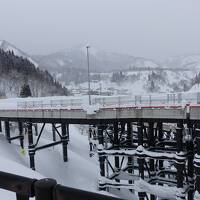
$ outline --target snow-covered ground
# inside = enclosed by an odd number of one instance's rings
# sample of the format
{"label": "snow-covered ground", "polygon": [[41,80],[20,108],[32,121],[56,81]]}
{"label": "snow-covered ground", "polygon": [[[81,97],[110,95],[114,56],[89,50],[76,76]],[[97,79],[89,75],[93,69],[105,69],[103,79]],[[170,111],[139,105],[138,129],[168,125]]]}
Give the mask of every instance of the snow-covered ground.
{"label": "snow-covered ground", "polygon": [[[89,148],[88,139],[86,135],[81,135],[79,130],[80,129],[74,126],[70,126],[70,140],[68,148],[69,161],[64,164],[62,154],[62,149],[61,145],[42,150],[36,153],[35,159],[36,167],[36,171],[32,171],[29,167],[29,158],[27,150],[25,155],[20,153],[19,141],[13,141],[11,145],[6,141],[5,137],[2,133],[0,136],[0,149],[1,153],[0,162],[0,170],[3,171],[25,176],[40,179],[44,177],[52,178],[56,179],[58,183],[68,186],[86,190],[95,192],[99,192],[97,189],[97,180],[99,176],[99,169],[97,156],[89,157]],[[50,126],[46,126],[44,134],[41,139],[39,145],[45,144],[48,142],[52,141],[52,132]],[[2,190],[0,190],[0,195],[1,199],[7,200],[14,199],[15,194]],[[25,142],[26,150],[27,148],[27,142]],[[25,141],[27,141],[27,136],[25,136]]]}
{"label": "snow-covered ground", "polygon": [[[198,72],[198,69],[188,70],[170,70],[159,68],[157,69],[137,71],[122,71],[123,77],[124,75],[124,80],[112,81],[113,73],[96,73],[100,78],[100,80],[91,81],[91,88],[92,90],[102,94],[106,93],[114,95],[127,94],[138,95],[142,95],[153,92],[160,93],[172,92],[181,91],[186,91],[190,87],[191,81],[195,76]],[[66,86],[69,90],[80,92],[87,92],[88,85],[87,81],[83,83],[77,84],[72,83]]]}

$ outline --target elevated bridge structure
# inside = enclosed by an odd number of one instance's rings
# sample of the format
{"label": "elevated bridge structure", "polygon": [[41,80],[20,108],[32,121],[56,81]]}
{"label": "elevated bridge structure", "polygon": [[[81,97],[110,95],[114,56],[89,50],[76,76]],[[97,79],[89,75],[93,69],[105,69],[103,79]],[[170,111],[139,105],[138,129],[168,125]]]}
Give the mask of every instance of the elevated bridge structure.
{"label": "elevated bridge structure", "polygon": [[[38,98],[0,100],[0,121],[5,123],[5,134],[9,142],[18,138],[23,149],[24,131],[26,128],[28,134],[30,163],[30,168],[35,169],[35,162],[34,158],[37,151],[59,144],[63,145],[63,158],[66,163],[68,159],[67,146],[70,139],[69,124],[88,124],[90,128],[88,132],[89,138],[90,151],[93,151],[93,141],[98,140],[98,152],[101,178],[99,180],[99,188],[105,190],[116,193],[120,190],[127,190],[127,193],[138,195],[140,200],[151,199],[151,200],[162,199],[186,199],[191,200],[200,198],[200,93],[180,93],[176,94],[165,94],[142,96],[92,97],[92,105],[88,105],[87,98],[58,97]],[[53,139],[52,143],[41,146],[38,145],[46,123],[52,124],[52,129]],[[10,122],[17,122],[19,129],[19,135],[11,137],[10,128]],[[36,140],[33,139],[33,126],[39,123],[44,123],[40,131],[35,128]],[[0,123],[0,131],[2,131],[2,123]],[[55,139],[57,134],[59,140]]]}

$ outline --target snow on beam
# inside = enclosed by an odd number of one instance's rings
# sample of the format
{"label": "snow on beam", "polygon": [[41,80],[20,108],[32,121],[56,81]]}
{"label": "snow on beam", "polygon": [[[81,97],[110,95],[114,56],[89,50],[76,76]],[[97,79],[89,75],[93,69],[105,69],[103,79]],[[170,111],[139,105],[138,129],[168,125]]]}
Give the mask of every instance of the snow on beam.
{"label": "snow on beam", "polygon": [[164,185],[166,186],[152,185],[150,184],[141,179],[137,181],[136,180],[134,184],[128,184],[116,183],[115,181],[111,180],[101,177],[101,178],[99,181],[99,188],[102,189],[106,187],[113,188],[120,188],[131,189],[138,192],[145,192],[149,194],[152,194],[158,197],[166,199],[176,200],[176,197],[177,193],[183,193],[183,191],[178,191],[181,190],[176,187],[171,187]]}
{"label": "snow on beam", "polygon": [[185,162],[186,157],[186,153],[185,152],[175,153],[167,153],[157,152],[146,150],[145,150],[143,146],[138,146],[136,150],[104,150],[98,149],[98,152],[99,156],[109,156],[113,155],[126,156],[133,156],[142,157],[146,157],[163,160],[168,159],[174,160],[178,160],[184,162]]}

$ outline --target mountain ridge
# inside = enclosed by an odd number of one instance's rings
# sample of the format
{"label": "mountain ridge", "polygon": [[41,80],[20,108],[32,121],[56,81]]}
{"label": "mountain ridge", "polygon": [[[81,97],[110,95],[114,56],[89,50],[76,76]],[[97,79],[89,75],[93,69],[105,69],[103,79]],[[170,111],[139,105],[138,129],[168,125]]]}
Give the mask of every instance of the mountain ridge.
{"label": "mountain ridge", "polygon": [[38,67],[38,64],[33,60],[31,56],[30,56],[26,53],[20,49],[18,48],[14,45],[10,43],[5,40],[0,40],[0,49],[4,50],[6,52],[10,51],[14,53],[17,56],[28,59],[29,61],[35,65],[35,67]]}

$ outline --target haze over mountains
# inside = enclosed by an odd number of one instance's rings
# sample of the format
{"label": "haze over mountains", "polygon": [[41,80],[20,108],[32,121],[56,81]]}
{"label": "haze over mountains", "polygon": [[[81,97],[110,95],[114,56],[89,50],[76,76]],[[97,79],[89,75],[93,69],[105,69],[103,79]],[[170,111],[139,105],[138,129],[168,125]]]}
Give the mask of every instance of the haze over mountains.
{"label": "haze over mountains", "polygon": [[[135,93],[156,92],[188,91],[195,83],[194,79],[199,72],[200,66],[200,55],[181,56],[171,57],[163,61],[154,61],[150,59],[123,54],[115,53],[109,53],[105,51],[99,50],[91,47],[89,50],[91,77],[93,82],[92,87],[93,90],[99,90],[103,87],[105,91],[112,90],[124,90]],[[85,46],[80,46],[66,50],[53,53],[49,55],[43,55],[31,56],[27,54],[8,42],[4,41],[0,41],[0,48],[6,51],[13,51],[15,55],[17,55],[27,59],[39,68],[47,70],[52,74],[54,78],[69,88],[74,89],[82,89],[87,88],[86,84],[87,80],[87,63],[86,50]],[[118,75],[119,81],[116,77],[116,73],[118,73],[121,72],[121,79]]]}
{"label": "haze over mountains", "polygon": [[[149,59],[143,58],[139,58],[129,55],[116,53],[112,53],[101,50],[96,49],[92,47],[89,49],[90,65],[91,71],[96,72],[107,72],[115,70],[119,70],[128,68],[132,66],[139,67],[157,67],[158,65],[153,61]],[[35,56],[33,57],[39,64],[40,65],[44,67],[48,67],[48,69],[57,69],[57,70],[65,68],[73,68],[87,70],[87,63],[86,50],[85,46],[77,46],[79,47],[72,48],[68,50],[57,52],[49,55],[43,56]]]}

